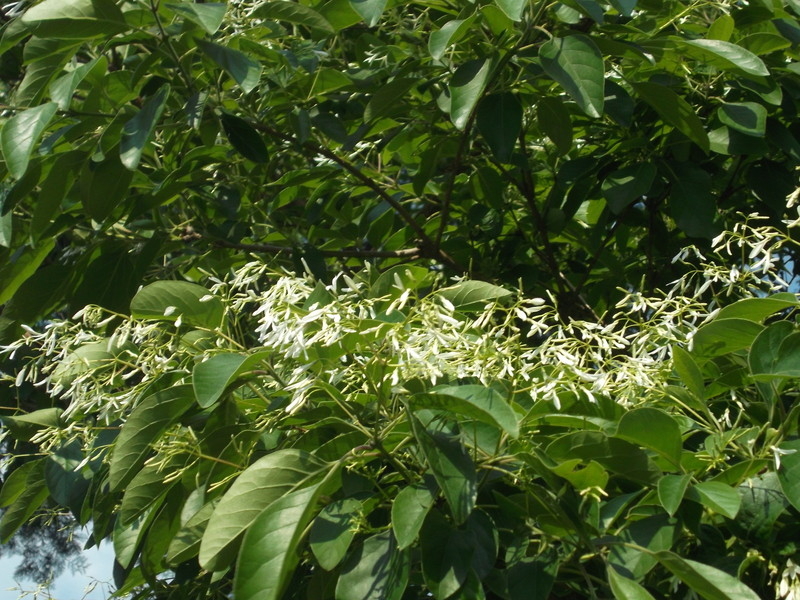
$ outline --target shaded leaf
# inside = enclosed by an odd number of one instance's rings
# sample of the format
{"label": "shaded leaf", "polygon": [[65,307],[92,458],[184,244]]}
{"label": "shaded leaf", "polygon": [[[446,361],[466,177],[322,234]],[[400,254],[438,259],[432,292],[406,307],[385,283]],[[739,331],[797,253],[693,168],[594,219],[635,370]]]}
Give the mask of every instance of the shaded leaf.
{"label": "shaded leaf", "polygon": [[400,600],[408,584],[411,562],[408,553],[399,549],[395,539],[389,531],[371,536],[354,552],[349,556],[343,567],[336,586],[336,600]]}
{"label": "shaded leaf", "polygon": [[477,128],[489,146],[497,161],[509,163],[522,127],[523,112],[521,104],[515,95],[510,93],[488,95],[480,102],[477,113]]}
{"label": "shaded leaf", "polygon": [[712,180],[708,171],[694,166],[681,163],[672,165],[669,201],[670,214],[678,226],[687,236],[712,238],[716,233],[714,226],[714,219],[716,215],[716,198],[712,191]]}
{"label": "shaded leaf", "polygon": [[741,350],[750,346],[757,335],[765,328],[758,323],[740,318],[724,318],[715,320],[700,327],[692,338],[692,353],[696,356],[703,358],[709,358]]}
{"label": "shaded leaf", "polygon": [[465,128],[477,104],[481,97],[488,82],[491,69],[491,60],[483,58],[470,61],[460,66],[452,76],[449,86],[451,102],[450,107],[450,117],[454,125],[461,131]]}
{"label": "shaded leaf", "polygon": [[245,120],[239,117],[223,112],[220,117],[223,128],[231,144],[242,156],[257,163],[263,163],[267,162],[269,157],[266,146],[263,139],[257,131]]}
{"label": "shaded leaf", "polygon": [[260,4],[256,9],[254,14],[262,18],[288,22],[308,27],[313,32],[325,35],[329,35],[335,33],[335,29],[331,23],[317,11],[307,6],[295,2],[285,1],[271,1]]}
{"label": "shaded leaf", "polygon": [[629,205],[648,193],[651,187],[656,174],[655,166],[649,162],[629,166],[611,173],[606,177],[602,184],[601,190],[608,203],[609,207],[614,214],[619,214]]}
{"label": "shaded leaf", "polygon": [[245,93],[252,91],[259,83],[262,69],[260,64],[243,53],[237,50],[202,40],[197,40],[198,47],[234,79]]}
{"label": "shaded leaf", "polygon": [[758,595],[736,578],[720,570],[705,564],[682,558],[672,552],[664,550],[654,553],[659,562],[681,580],[692,590],[707,600],[758,600]]}
{"label": "shaded leaf", "polygon": [[147,99],[138,113],[124,125],[120,143],[120,158],[123,165],[130,170],[135,170],[138,166],[145,146],[151,137],[166,105],[172,87],[168,84],[163,84],[154,94]]}
{"label": "shaded leaf", "polygon": [[752,102],[744,102],[740,103],[726,103],[720,106],[718,116],[721,122],[726,125],[745,134],[757,137],[764,137],[766,129],[767,113],[766,109],[763,105]]}
{"label": "shaded leaf", "polygon": [[682,449],[682,442],[680,428],[676,420],[664,411],[654,408],[645,407],[627,411],[619,421],[619,425],[615,436],[621,438],[657,452],[676,466],[680,464]]}
{"label": "shaded leaf", "polygon": [[800,510],[800,440],[789,440],[781,443],[779,447],[779,451],[783,451],[780,456],[780,468],[777,470],[780,486],[788,500],[795,509]]}
{"label": "shaded leaf", "polygon": [[561,155],[566,154],[571,149],[573,140],[573,132],[571,119],[569,111],[560,98],[552,96],[546,96],[537,103],[537,123],[540,129],[555,145]]}
{"label": "shaded leaf", "polygon": [[184,2],[180,3],[166,3],[165,6],[180,14],[189,20],[203,28],[209,35],[213,35],[220,28],[226,12],[227,6],[225,3],[215,2],[204,3],[200,4],[191,2]]}
{"label": "shaded leaf", "polygon": [[391,512],[392,529],[397,540],[400,550],[410,547],[416,540],[424,520],[435,500],[435,496],[428,485],[424,481],[412,486],[404,487],[393,500]]}
{"label": "shaded leaf", "polygon": [[335,568],[344,557],[355,535],[356,530],[354,522],[362,506],[362,502],[354,498],[346,498],[334,502],[325,507],[318,515],[314,521],[309,533],[309,541],[312,552],[322,568],[329,571]]}
{"label": "shaded leaf", "polygon": [[710,150],[710,141],[701,121],[688,102],[668,87],[656,83],[646,82],[631,84],[637,95],[653,108],[666,123],[673,126],[695,143],[706,153]]}

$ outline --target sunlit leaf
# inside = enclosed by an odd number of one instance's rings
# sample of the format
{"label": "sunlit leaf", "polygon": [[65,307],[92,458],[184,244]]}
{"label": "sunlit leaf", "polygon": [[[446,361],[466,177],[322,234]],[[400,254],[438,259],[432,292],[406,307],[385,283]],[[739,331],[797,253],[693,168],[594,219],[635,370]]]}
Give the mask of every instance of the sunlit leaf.
{"label": "sunlit leaf", "polygon": [[603,114],[604,104],[604,81],[605,71],[602,55],[590,38],[582,35],[572,35],[564,38],[554,38],[541,46],[539,53],[542,67],[548,75],[558,82],[567,93],[589,117],[599,118]]}

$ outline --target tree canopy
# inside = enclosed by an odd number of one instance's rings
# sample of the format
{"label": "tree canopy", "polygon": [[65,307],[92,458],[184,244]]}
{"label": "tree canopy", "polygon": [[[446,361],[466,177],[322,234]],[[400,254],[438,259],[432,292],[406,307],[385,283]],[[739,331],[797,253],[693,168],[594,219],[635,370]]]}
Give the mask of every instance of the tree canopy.
{"label": "tree canopy", "polygon": [[0,495],[0,540],[47,511],[66,510],[92,529],[92,543],[114,540],[118,594],[144,598],[303,598],[349,600],[612,597],[626,600],[692,594],[715,599],[784,596],[800,585],[795,570],[800,494],[797,409],[796,263],[800,4],[794,0],[667,0],[283,1],[44,0],[7,5],[0,46],[3,122],[0,132],[0,331],[4,431],[17,449]]}

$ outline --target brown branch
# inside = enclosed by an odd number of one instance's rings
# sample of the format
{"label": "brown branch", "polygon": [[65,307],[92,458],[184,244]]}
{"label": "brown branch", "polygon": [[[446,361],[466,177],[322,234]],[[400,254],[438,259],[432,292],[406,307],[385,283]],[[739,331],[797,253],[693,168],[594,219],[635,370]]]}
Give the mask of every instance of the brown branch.
{"label": "brown branch", "polygon": [[[422,254],[420,248],[410,248],[393,251],[350,249],[328,250],[315,249],[318,253],[325,257],[342,258],[393,258],[412,259],[421,258]],[[236,243],[223,240],[213,240],[214,246],[253,252],[274,254],[303,252],[301,248],[270,244],[254,244]]]}

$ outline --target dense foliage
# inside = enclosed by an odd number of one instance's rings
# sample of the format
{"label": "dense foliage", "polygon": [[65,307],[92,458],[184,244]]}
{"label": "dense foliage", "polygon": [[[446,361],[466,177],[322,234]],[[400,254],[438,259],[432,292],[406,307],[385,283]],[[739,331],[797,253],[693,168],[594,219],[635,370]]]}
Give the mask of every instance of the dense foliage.
{"label": "dense foliage", "polygon": [[121,596],[179,598],[390,600],[425,598],[763,598],[800,596],[800,463],[796,379],[800,374],[794,277],[796,220],[799,5],[796,1],[478,0],[473,2],[374,0],[262,1],[44,0],[9,4],[0,44],[4,120],[1,131],[0,284],[4,434],[10,450],[0,498],[0,541],[28,522],[71,515],[92,529],[91,543],[112,539],[117,559],[114,577]]}

